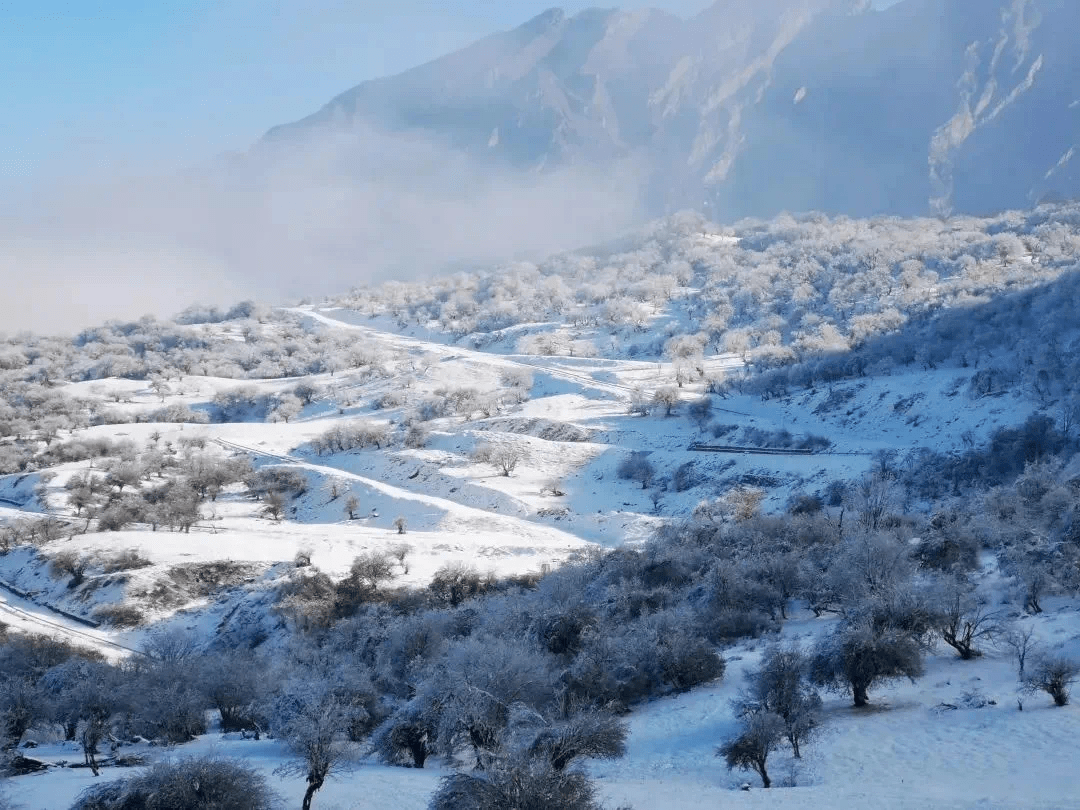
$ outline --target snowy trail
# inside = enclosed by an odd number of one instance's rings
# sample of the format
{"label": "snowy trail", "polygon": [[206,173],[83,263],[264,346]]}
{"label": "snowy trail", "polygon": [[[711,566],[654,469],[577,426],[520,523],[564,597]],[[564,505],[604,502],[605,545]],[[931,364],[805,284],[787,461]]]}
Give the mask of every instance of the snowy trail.
{"label": "snowy trail", "polygon": [[461,347],[451,347],[443,344],[395,334],[343,321],[313,310],[301,309],[291,309],[291,311],[313,319],[328,326],[361,332],[403,350],[413,350],[438,353],[443,355],[469,359],[507,368],[521,368],[529,370],[540,370],[557,378],[591,387],[617,395],[628,395],[633,389],[616,383],[600,382],[586,375],[579,374],[539,363],[524,362],[501,356]]}
{"label": "snowy trail", "polygon": [[[614,395],[625,400],[639,391],[633,386],[607,381],[601,381],[590,375],[569,370],[561,364],[540,356],[506,355],[501,355],[428,341],[384,331],[338,319],[311,309],[293,308],[288,311],[313,319],[328,326],[362,332],[400,349],[433,352],[443,355],[469,359],[497,366],[543,372],[554,378],[578,384]],[[712,366],[719,369],[741,366],[741,361],[734,357],[720,356],[711,360]],[[630,367],[639,370],[653,364],[635,363]],[[646,397],[651,395],[651,391],[641,388]]]}
{"label": "snowy trail", "polygon": [[481,521],[491,529],[515,535],[541,539],[547,544],[562,544],[584,547],[590,543],[575,535],[547,525],[458,503],[448,499],[416,492],[389,484],[335,467],[317,464],[293,457],[264,451],[221,439],[217,439],[218,445],[253,455],[272,458],[286,464],[328,476],[342,478],[360,483],[391,498],[413,501],[445,512],[453,523],[471,525]]}
{"label": "snowy trail", "polygon": [[5,624],[20,630],[58,637],[77,646],[89,646],[112,660],[124,658],[132,654],[143,654],[136,650],[114,641],[105,634],[87,627],[76,627],[74,622],[58,615],[51,614],[46,618],[41,607],[9,592],[2,592],[0,596],[0,616]]}

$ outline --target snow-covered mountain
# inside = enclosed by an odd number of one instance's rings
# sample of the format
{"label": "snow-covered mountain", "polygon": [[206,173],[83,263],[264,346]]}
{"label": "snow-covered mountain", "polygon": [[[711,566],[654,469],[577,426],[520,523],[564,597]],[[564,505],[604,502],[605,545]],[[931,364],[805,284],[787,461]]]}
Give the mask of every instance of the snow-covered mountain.
{"label": "snow-covered mountain", "polygon": [[1025,206],[1047,196],[1076,196],[1080,180],[1073,159],[1080,136],[1080,100],[1072,86],[1077,67],[1072,41],[1080,22],[1080,7],[1066,0],[904,0],[880,12],[861,0],[772,0],[756,3],[722,0],[688,21],[660,11],[589,10],[572,17],[555,8],[511,31],[495,34],[465,49],[397,76],[366,82],[340,95],[307,119],[270,130],[265,141],[280,145],[305,140],[330,131],[424,132],[462,152],[525,170],[636,159],[646,168],[646,200],[652,211],[709,203],[721,218],[809,209],[853,214],[979,211]]}

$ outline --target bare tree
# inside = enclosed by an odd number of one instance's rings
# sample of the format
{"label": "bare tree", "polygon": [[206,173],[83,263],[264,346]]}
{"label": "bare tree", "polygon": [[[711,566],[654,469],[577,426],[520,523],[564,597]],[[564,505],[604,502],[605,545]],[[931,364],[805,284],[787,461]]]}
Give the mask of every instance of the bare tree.
{"label": "bare tree", "polygon": [[344,510],[349,520],[355,520],[355,513],[360,505],[359,498],[354,494],[350,494],[346,499],[344,505]]}
{"label": "bare tree", "polygon": [[393,564],[391,558],[388,554],[376,552],[369,552],[356,557],[351,565],[349,578],[355,580],[371,592],[375,592],[381,583],[392,580],[395,576]]}
{"label": "bare tree", "polygon": [[957,581],[947,585],[938,609],[938,626],[943,640],[957,651],[962,659],[967,660],[981,656],[982,652],[974,645],[981,640],[991,641],[1002,632],[998,614],[988,611],[985,606],[979,603],[970,588]]}
{"label": "bare tree", "polygon": [[1039,642],[1034,636],[1034,627],[1015,625],[1007,630],[1003,636],[1003,642],[1012,650],[1018,666],[1018,678],[1023,683],[1025,676],[1025,668],[1027,660],[1039,647]]}
{"label": "bare tree", "polygon": [[1034,614],[1042,613],[1041,600],[1051,588],[1052,583],[1051,578],[1041,563],[1029,562],[1021,566],[1017,576],[1021,584],[1023,591],[1025,609]]}
{"label": "bare tree", "polygon": [[509,477],[523,458],[523,454],[518,448],[507,445],[503,445],[493,449],[490,459],[490,463],[505,477]]}
{"label": "bare tree", "polygon": [[315,384],[305,381],[298,384],[293,390],[293,395],[297,397],[304,406],[311,404],[320,393],[320,389]]}
{"label": "bare tree", "polygon": [[565,496],[564,486],[563,482],[558,478],[550,478],[545,481],[540,490],[541,495],[548,494],[557,497]]}
{"label": "bare tree", "polygon": [[125,706],[126,695],[117,680],[117,671],[103,663],[85,662],[69,672],[73,681],[62,689],[59,702],[62,711],[75,723],[75,736],[84,754],[85,762],[95,776],[99,775],[98,747],[108,734],[116,716]]}
{"label": "bare tree", "polygon": [[678,388],[671,386],[664,386],[659,388],[654,392],[652,400],[655,405],[665,409],[665,416],[672,416],[679,403],[680,399]]}
{"label": "bare tree", "polygon": [[690,403],[688,410],[689,415],[697,425],[699,430],[704,431],[711,418],[713,409],[712,398],[706,395]]}
{"label": "bare tree", "polygon": [[273,490],[264,494],[262,512],[276,522],[280,522],[283,516],[287,503],[287,499],[284,493],[277,490]]}
{"label": "bare tree", "polygon": [[896,507],[897,489],[895,480],[892,476],[876,472],[863,478],[853,489],[854,506],[860,517],[860,523],[868,531],[874,532],[880,528],[885,518]]}
{"label": "bare tree", "polygon": [[633,451],[630,455],[623,459],[615,470],[620,479],[639,481],[642,485],[642,489],[647,489],[654,477],[656,472],[646,453],[641,451]]}
{"label": "bare tree", "polygon": [[408,556],[412,551],[412,547],[406,543],[398,543],[389,549],[389,553],[396,559],[399,566],[402,570],[403,574],[409,574],[409,566],[406,561]]}

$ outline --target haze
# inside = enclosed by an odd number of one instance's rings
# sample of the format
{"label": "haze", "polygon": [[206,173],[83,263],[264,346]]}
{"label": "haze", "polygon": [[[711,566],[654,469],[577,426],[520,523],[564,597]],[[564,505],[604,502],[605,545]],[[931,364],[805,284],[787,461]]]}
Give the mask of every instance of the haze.
{"label": "haze", "polygon": [[[532,18],[550,3],[530,0],[378,3],[278,1],[271,9],[252,0],[217,3],[113,3],[109,11],[74,12],[66,3],[17,1],[0,8],[0,38],[8,119],[0,134],[0,273],[7,291],[0,309],[0,330],[73,331],[104,319],[171,314],[191,302],[226,303],[243,296],[269,299],[326,292],[390,275],[415,275],[451,265],[541,254],[613,235],[641,220],[633,161],[600,178],[581,167],[523,181],[519,175],[483,170],[431,139],[387,139],[367,132],[273,168],[274,184],[247,176],[240,183],[219,155],[249,149],[269,127],[307,115],[339,92],[371,77],[395,73]],[[687,17],[709,5],[701,0],[672,0],[651,4]],[[589,4],[566,3],[571,14]]]}

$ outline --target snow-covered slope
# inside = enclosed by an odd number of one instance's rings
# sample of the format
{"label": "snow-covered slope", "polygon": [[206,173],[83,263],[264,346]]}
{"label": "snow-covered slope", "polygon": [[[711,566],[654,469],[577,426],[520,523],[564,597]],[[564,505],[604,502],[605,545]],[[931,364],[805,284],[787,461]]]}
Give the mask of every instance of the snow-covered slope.
{"label": "snow-covered slope", "polygon": [[[753,614],[757,627],[709,643],[727,670],[685,691],[661,686],[629,706],[627,755],[586,766],[606,804],[648,807],[1030,808],[1079,808],[1071,767],[1078,710],[1017,691],[1016,664],[1007,644],[981,640],[983,655],[967,661],[926,633],[925,675],[874,687],[870,708],[852,709],[846,695],[825,694],[822,731],[797,761],[783,748],[770,759],[774,788],[739,790],[747,775],[728,771],[713,754],[741,722],[733,705],[772,640],[794,640],[809,648],[850,619],[845,607],[815,601],[832,571],[813,568],[823,548],[842,564],[846,533],[898,544],[910,564],[909,595],[965,575],[983,607],[1057,655],[1080,656],[1075,545],[1079,511],[1075,449],[1077,347],[1074,209],[1068,207],[951,224],[809,220],[744,225],[731,235],[687,218],[654,229],[630,252],[586,252],[519,275],[479,274],[354,292],[337,300],[186,326],[145,322],[91,330],[65,343],[16,337],[0,353],[6,384],[0,461],[17,469],[0,478],[0,620],[16,633],[47,633],[121,661],[165,629],[180,630],[219,650],[260,646],[269,661],[291,659],[304,620],[326,633],[331,620],[303,612],[306,586],[346,618],[356,606],[333,601],[358,559],[391,561],[367,592],[374,619],[353,626],[349,657],[388,627],[441,614],[426,587],[437,577],[475,569],[477,587],[504,588],[486,601],[452,607],[484,630],[552,609],[608,610],[645,638],[648,620],[718,623],[737,583],[722,576],[771,570],[753,548],[763,543],[800,569],[805,584]],[[467,757],[433,756],[425,769],[382,767],[366,757],[318,795],[317,805],[426,807],[440,777],[467,765]],[[302,795],[305,781],[273,774],[290,757],[281,742],[222,733],[212,731],[166,752],[136,742],[123,749],[169,757],[206,752],[240,757],[268,775],[290,802]],[[76,768],[12,779],[10,794],[29,808],[65,808],[94,778]],[[33,756],[49,763],[75,762],[82,753],[43,723]],[[939,570],[927,549],[941,538],[970,552],[969,571]],[[538,294],[508,312],[506,290],[518,282]],[[866,516],[883,481],[885,520],[872,530]],[[1032,559],[1044,567],[1033,605],[1027,579]],[[607,299],[588,285],[612,281]],[[1018,457],[995,459],[994,446]]]}

